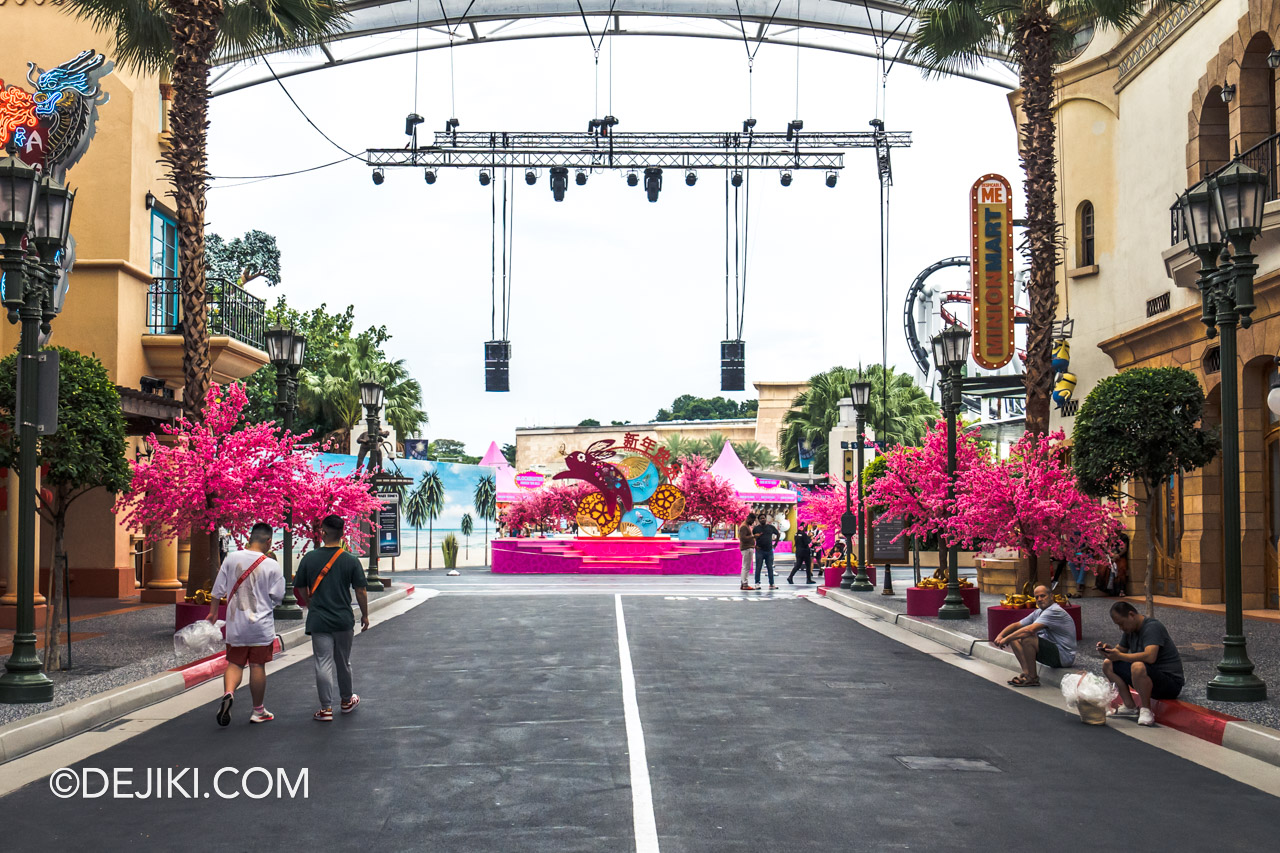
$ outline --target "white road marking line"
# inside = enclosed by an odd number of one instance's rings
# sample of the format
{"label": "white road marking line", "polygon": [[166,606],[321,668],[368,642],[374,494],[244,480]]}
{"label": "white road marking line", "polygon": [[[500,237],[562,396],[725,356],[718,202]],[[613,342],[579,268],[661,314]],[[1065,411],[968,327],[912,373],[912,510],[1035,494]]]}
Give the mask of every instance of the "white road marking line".
{"label": "white road marking line", "polygon": [[618,635],[620,666],[631,780],[636,849],[637,853],[658,853],[659,848],[650,780],[633,670],[622,605],[622,594],[616,594],[615,601]]}

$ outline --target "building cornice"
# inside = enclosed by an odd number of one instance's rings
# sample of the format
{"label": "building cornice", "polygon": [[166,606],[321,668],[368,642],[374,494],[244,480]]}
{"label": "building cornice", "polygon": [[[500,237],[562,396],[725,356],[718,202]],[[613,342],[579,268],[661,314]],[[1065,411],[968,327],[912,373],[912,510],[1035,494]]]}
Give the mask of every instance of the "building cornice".
{"label": "building cornice", "polygon": [[145,283],[150,284],[152,280],[152,274],[124,259],[77,259],[71,272],[95,270],[122,271]]}

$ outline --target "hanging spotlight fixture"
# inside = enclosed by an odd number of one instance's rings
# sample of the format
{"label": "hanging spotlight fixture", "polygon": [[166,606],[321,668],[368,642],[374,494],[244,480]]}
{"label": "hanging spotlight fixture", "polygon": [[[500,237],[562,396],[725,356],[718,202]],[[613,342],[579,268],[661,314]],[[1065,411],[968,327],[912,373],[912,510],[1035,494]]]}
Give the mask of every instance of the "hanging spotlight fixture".
{"label": "hanging spotlight fixture", "polygon": [[743,173],[736,169],[732,174],[731,179],[731,183],[734,188],[742,187],[743,181]]}
{"label": "hanging spotlight fixture", "polygon": [[837,171],[827,171],[825,182],[827,187],[834,188],[837,182]]}
{"label": "hanging spotlight fixture", "polygon": [[509,392],[509,364],[511,357],[511,343],[507,340],[493,340],[484,342],[485,356],[485,392]]}
{"label": "hanging spotlight fixture", "polygon": [[792,174],[790,170],[785,170],[785,169],[780,172],[780,182],[783,187],[787,187],[791,185],[792,181]]}
{"label": "hanging spotlight fixture", "polygon": [[644,186],[649,202],[653,203],[657,201],[662,185],[662,176],[663,170],[659,167],[647,167],[644,172]]}
{"label": "hanging spotlight fixture", "polygon": [[584,186],[587,182],[588,176],[585,170],[580,169],[576,171],[575,182],[578,186]]}
{"label": "hanging spotlight fixture", "polygon": [[375,185],[380,185],[384,182],[385,176],[384,170],[380,167],[373,169],[372,176],[372,180]]}
{"label": "hanging spotlight fixture", "polygon": [[634,170],[629,170],[626,175],[626,181],[628,186],[633,187],[637,186],[639,182],[638,173]]}
{"label": "hanging spotlight fixture", "polygon": [[550,181],[553,198],[556,202],[563,202],[568,183],[568,168],[561,166],[550,168]]}
{"label": "hanging spotlight fixture", "polygon": [[697,175],[696,171],[691,169],[691,170],[686,171],[685,180],[686,185],[691,187],[695,185],[697,181]]}
{"label": "hanging spotlight fixture", "polygon": [[479,171],[479,181],[482,186],[488,186],[491,181],[491,174],[486,168]]}
{"label": "hanging spotlight fixture", "polygon": [[431,169],[426,169],[424,172],[424,179],[427,184],[430,185],[435,183],[437,178],[437,174],[435,170]]}
{"label": "hanging spotlight fixture", "polygon": [[537,181],[537,172],[531,168],[526,170],[524,177],[527,185],[535,185]]}
{"label": "hanging spotlight fixture", "polygon": [[722,366],[721,391],[743,391],[745,386],[745,342],[741,339],[721,341],[721,358]]}

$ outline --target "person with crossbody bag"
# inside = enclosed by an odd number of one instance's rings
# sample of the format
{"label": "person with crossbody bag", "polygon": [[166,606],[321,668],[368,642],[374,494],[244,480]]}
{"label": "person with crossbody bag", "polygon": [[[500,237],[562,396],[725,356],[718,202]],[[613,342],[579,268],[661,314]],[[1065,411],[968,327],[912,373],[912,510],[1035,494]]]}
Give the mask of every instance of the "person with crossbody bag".
{"label": "person with crossbody bag", "polygon": [[307,606],[306,629],[312,640],[313,658],[320,708],[312,717],[318,721],[332,721],[334,701],[340,699],[342,714],[352,713],[361,701],[354,691],[350,657],[354,631],[354,618],[350,593],[353,588],[361,611],[361,631],[369,629],[366,579],[360,561],[343,549],[344,520],[336,515],[328,515],[321,523],[324,545],[303,556],[294,578],[295,594],[300,604]]}
{"label": "person with crossbody bag", "polygon": [[278,563],[269,557],[273,535],[271,525],[260,523],[253,527],[246,548],[229,554],[221,566],[212,588],[208,622],[215,623],[218,617],[219,601],[225,597],[227,606],[225,634],[227,667],[224,674],[224,694],[219,701],[216,719],[220,726],[229,726],[234,691],[240,686],[245,666],[250,668],[250,691],[254,706],[250,723],[265,723],[275,718],[264,706],[266,683],[265,665],[272,660],[275,631],[273,609],[283,600],[285,589],[283,573]]}

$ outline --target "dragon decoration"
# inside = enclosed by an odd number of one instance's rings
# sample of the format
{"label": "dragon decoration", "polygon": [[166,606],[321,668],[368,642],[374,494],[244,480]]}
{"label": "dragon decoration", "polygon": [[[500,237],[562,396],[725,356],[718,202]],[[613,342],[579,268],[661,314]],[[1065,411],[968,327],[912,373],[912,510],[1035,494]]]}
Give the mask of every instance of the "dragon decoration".
{"label": "dragon decoration", "polygon": [[[654,536],[664,522],[678,518],[685,509],[685,495],[669,482],[674,476],[676,469],[665,464],[665,460],[653,457],[632,442],[619,449],[611,438],[591,444],[586,450],[565,455],[566,470],[555,474],[552,479],[581,480],[598,489],[580,500],[577,507],[577,520],[581,533],[606,536],[620,529],[624,535]],[[607,460],[618,458],[616,464]]]}
{"label": "dragon decoration", "polygon": [[114,63],[101,54],[87,49],[68,62],[46,70],[29,61],[27,80],[34,89],[33,93],[0,80],[0,148],[7,148],[12,141],[18,158],[60,181],[65,181],[65,173],[83,157],[95,133],[99,107],[108,103],[109,95],[101,86],[100,79],[112,71]]}

